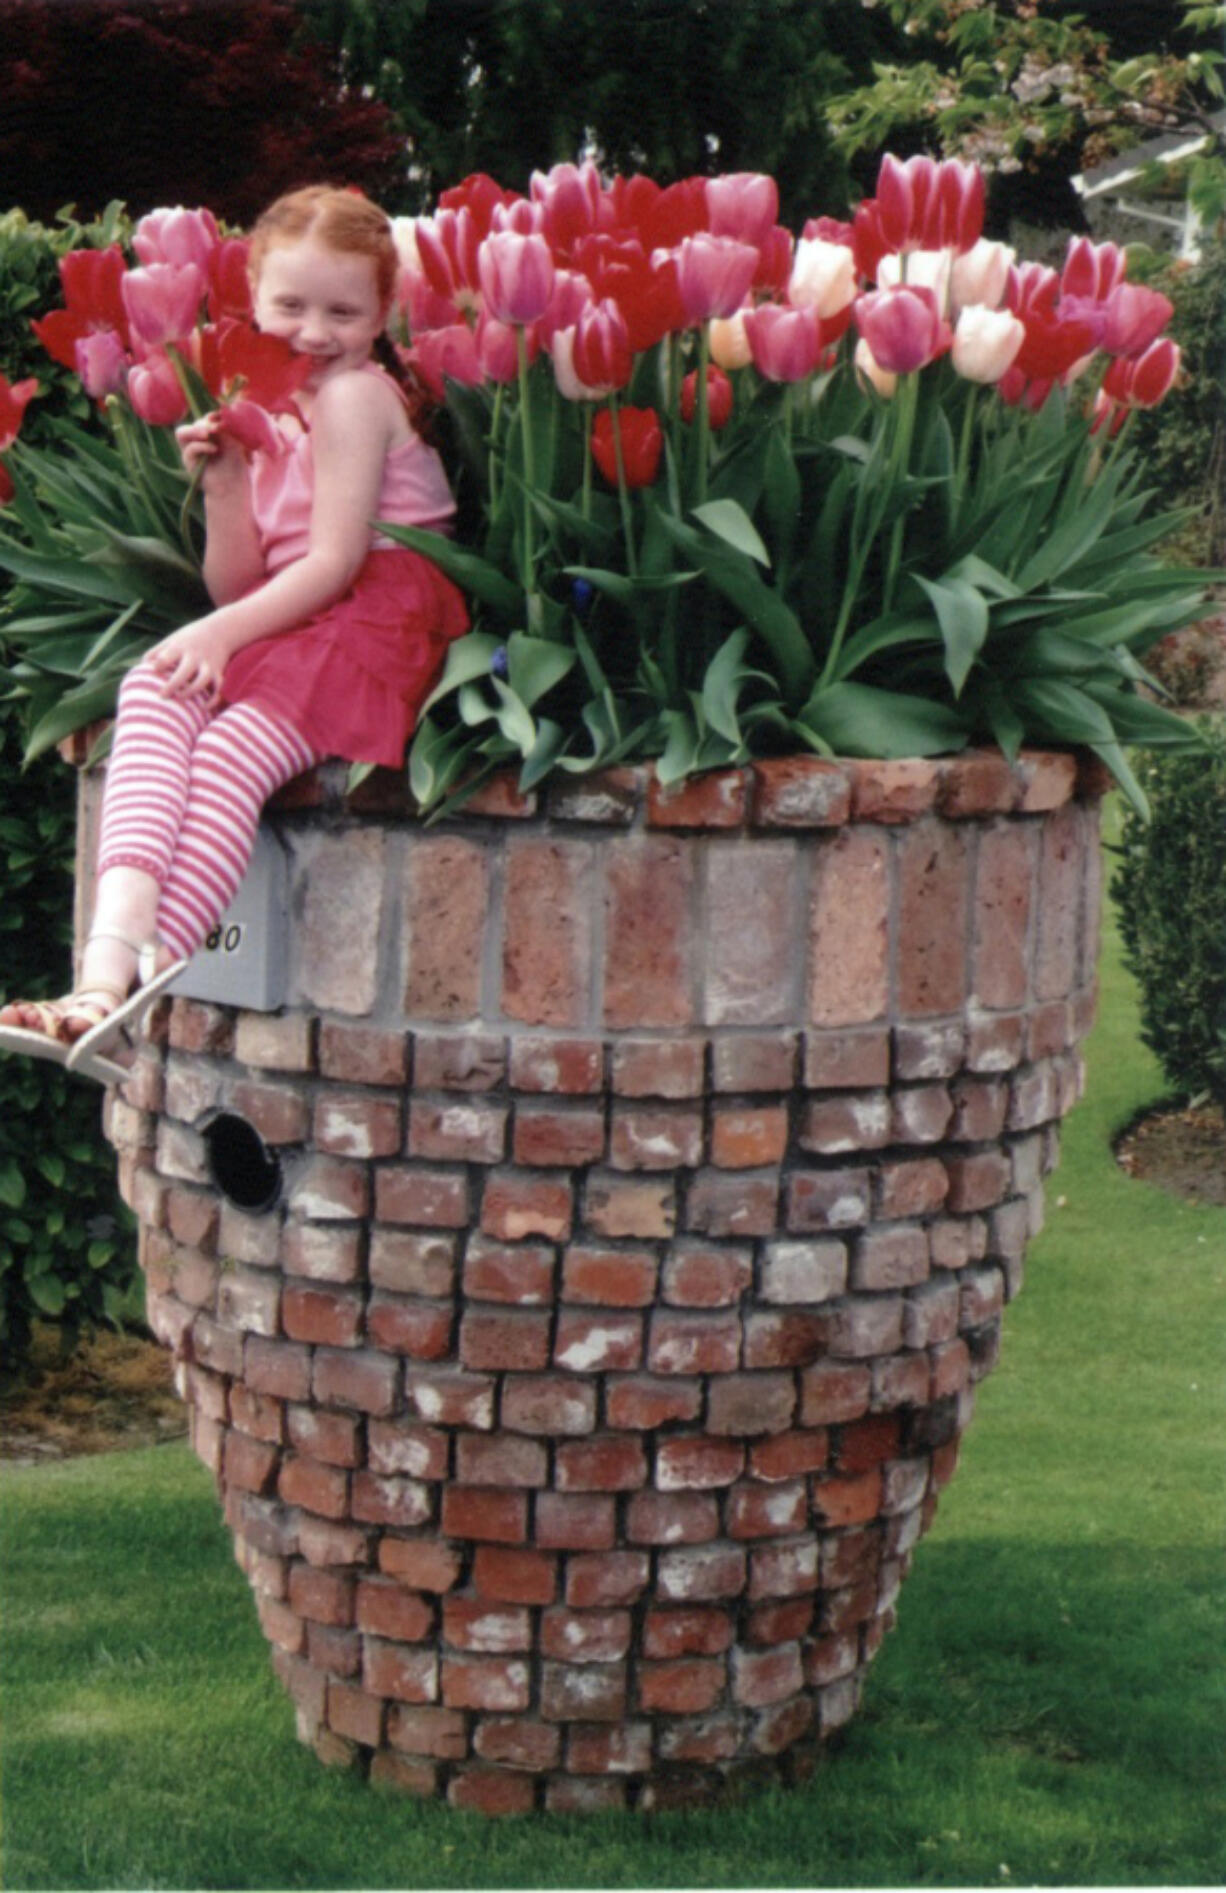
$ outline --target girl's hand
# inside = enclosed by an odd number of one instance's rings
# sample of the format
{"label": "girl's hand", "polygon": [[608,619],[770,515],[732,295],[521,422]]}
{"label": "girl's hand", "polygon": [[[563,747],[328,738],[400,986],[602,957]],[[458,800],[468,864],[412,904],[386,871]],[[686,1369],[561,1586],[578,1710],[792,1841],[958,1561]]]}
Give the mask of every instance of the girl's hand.
{"label": "girl's hand", "polygon": [[186,471],[194,477],[200,469],[202,486],[206,492],[241,483],[245,478],[245,462],[241,446],[224,428],[219,409],[175,429],[175,436]]}
{"label": "girl's hand", "polygon": [[230,652],[228,643],[215,619],[206,618],[188,623],[150,649],[145,661],[163,678],[162,689],[165,696],[178,698],[202,697],[209,705],[216,700]]}

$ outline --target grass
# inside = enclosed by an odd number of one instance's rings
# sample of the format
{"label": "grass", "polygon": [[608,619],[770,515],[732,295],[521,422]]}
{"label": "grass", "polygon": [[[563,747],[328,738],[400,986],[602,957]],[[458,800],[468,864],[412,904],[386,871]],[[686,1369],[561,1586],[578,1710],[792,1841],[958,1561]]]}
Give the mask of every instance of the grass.
{"label": "grass", "polygon": [[803,1789],[769,1791],[728,1811],[494,1822],[381,1793],[323,1768],[297,1744],[206,1476],[181,1444],[7,1474],[3,1498],[4,1883],[9,1887],[381,1888],[1220,1884],[1226,1877],[1226,1662],[1223,1443],[1226,1433],[1226,1211],[1188,1206],[1120,1173],[1109,1154],[1112,1134],[1161,1089],[1156,1065],[1137,1043],[1135,1002],[1112,935],[1106,946],[1101,1020],[1091,1044],[1089,1093],[1066,1128],[1064,1163],[1049,1187],[1049,1226],[1031,1251],[1026,1291],[1006,1317],[1003,1362],[981,1390],[962,1465],[902,1594],[899,1625],[877,1659],[862,1712]]}

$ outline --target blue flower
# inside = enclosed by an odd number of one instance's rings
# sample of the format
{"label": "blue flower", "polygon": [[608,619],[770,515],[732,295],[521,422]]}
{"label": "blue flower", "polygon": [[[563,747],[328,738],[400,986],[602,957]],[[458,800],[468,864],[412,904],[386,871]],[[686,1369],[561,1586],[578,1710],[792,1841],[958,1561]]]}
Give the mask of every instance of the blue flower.
{"label": "blue flower", "polygon": [[497,647],[491,657],[490,664],[490,675],[505,680],[508,675],[508,654],[506,645],[502,644]]}
{"label": "blue flower", "polygon": [[574,580],[572,586],[572,605],[577,615],[582,618],[586,616],[590,610],[595,594],[593,585],[587,580],[581,577]]}

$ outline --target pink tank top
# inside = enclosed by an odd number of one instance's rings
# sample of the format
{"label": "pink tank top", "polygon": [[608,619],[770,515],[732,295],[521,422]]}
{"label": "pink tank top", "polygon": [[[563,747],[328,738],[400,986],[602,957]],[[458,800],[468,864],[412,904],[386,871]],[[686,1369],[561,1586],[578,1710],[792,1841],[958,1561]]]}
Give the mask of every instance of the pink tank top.
{"label": "pink tank top", "polygon": [[[272,574],[305,555],[309,548],[313,482],[310,430],[287,442],[287,450],[275,456],[257,452],[251,457],[251,487],[254,518],[267,573]],[[439,455],[416,434],[386,456],[376,515],[377,519],[449,533],[454,519],[455,502]],[[394,542],[375,533],[371,548],[391,546]],[[395,385],[375,363],[367,368]]]}

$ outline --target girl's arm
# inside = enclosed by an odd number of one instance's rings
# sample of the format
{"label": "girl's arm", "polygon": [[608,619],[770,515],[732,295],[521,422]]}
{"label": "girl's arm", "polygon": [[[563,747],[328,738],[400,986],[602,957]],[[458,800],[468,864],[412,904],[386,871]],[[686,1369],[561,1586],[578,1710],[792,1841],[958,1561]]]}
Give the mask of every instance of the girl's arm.
{"label": "girl's arm", "polygon": [[215,694],[228,659],[249,643],[299,626],[344,593],[359,570],[369,549],[386,456],[405,424],[394,392],[374,377],[353,370],[324,383],[318,392],[311,421],[314,486],[309,551],[252,591],[221,604],[213,613],[184,627],[154,647],[148,659],[164,676],[168,695]]}
{"label": "girl's arm", "polygon": [[242,596],[265,579],[265,569],[251,504],[249,472],[245,456],[237,441],[218,428],[214,414],[176,429],[176,438],[189,474],[202,466],[201,486],[205,507],[206,542],[202,576],[212,601],[220,606]]}

